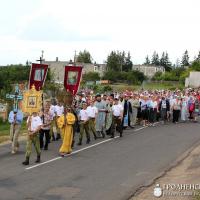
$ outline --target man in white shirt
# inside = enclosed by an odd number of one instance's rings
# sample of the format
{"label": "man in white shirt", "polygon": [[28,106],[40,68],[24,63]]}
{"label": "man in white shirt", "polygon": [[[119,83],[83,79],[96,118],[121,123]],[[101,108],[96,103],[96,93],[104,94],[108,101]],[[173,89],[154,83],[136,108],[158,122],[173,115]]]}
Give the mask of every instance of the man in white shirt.
{"label": "man in white shirt", "polygon": [[98,110],[94,105],[94,101],[91,100],[89,103],[91,105],[87,107],[87,111],[89,119],[89,130],[91,130],[94,136],[95,141],[97,139],[95,125],[95,120],[97,116],[98,112]]}
{"label": "man in white shirt", "polygon": [[40,158],[41,152],[40,147],[39,130],[41,129],[42,125],[42,121],[38,114],[39,113],[34,112],[31,116],[29,116],[27,121],[28,129],[28,138],[26,148],[26,156],[25,154],[26,160],[21,164],[25,165],[29,165],[29,160],[32,150],[32,145],[33,143],[37,154],[37,160],[34,162],[38,163],[40,162]]}
{"label": "man in white shirt", "polygon": [[60,117],[62,114],[63,116],[64,111],[64,107],[60,104],[62,103],[57,103],[59,104],[54,107],[54,108],[56,115]]}
{"label": "man in white shirt", "polygon": [[113,130],[111,132],[111,138],[114,138],[115,133],[115,129],[117,129],[119,131],[120,135],[121,138],[122,136],[123,130],[122,126],[123,122],[122,123],[123,115],[123,107],[120,103],[119,105],[119,101],[118,98],[115,98],[114,101],[115,102],[113,106],[112,105],[113,117]]}
{"label": "man in white shirt", "polygon": [[79,141],[78,145],[82,145],[82,141],[84,132],[86,133],[87,141],[86,143],[89,144],[90,142],[89,125],[88,127],[89,123],[89,118],[87,108],[87,103],[85,102],[83,102],[82,107],[83,107],[80,111],[79,116],[80,126],[80,130]]}

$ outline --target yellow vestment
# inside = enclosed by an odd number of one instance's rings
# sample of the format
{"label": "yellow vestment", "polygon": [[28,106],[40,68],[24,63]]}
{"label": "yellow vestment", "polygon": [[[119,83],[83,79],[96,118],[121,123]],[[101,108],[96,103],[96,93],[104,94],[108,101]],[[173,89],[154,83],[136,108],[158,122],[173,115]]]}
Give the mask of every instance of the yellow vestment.
{"label": "yellow vestment", "polygon": [[66,116],[66,125],[65,122],[64,115],[60,116],[57,120],[58,129],[59,128],[60,128],[62,133],[61,133],[63,137],[63,142],[61,147],[59,151],[61,153],[71,153],[72,151],[71,144],[72,146],[73,134],[73,125],[75,122],[75,118],[74,114],[70,113],[67,113]]}

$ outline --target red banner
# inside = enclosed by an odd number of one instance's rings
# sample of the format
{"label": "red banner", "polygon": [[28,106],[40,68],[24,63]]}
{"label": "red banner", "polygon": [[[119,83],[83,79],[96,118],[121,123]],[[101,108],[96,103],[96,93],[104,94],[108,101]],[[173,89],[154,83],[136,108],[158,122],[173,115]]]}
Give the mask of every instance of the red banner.
{"label": "red banner", "polygon": [[64,83],[65,88],[69,93],[70,91],[73,95],[77,95],[76,94],[79,88],[81,78],[82,74],[82,66],[65,66],[65,70]]}
{"label": "red banner", "polygon": [[31,89],[32,85],[35,85],[36,90],[41,90],[44,84],[46,77],[48,69],[48,65],[44,64],[38,64],[32,63],[32,66],[30,72],[29,85],[29,89]]}

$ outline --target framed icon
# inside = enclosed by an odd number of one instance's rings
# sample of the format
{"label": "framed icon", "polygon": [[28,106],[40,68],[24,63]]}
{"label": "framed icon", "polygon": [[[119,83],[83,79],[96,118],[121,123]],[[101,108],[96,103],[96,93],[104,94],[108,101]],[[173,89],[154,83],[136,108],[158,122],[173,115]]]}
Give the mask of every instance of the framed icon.
{"label": "framed icon", "polygon": [[36,69],[35,72],[34,77],[34,81],[42,81],[44,77],[44,69]]}
{"label": "framed icon", "polygon": [[34,112],[39,112],[41,110],[42,106],[42,91],[38,91],[36,90],[34,85],[33,85],[31,90],[24,91],[23,94],[23,98],[24,96],[22,103],[22,111],[25,113],[30,113],[30,114]]}
{"label": "framed icon", "polygon": [[37,97],[35,96],[29,96],[28,99],[27,103],[27,107],[32,108],[38,107],[37,106]]}
{"label": "framed icon", "polygon": [[67,83],[69,85],[76,85],[77,84],[78,76],[78,72],[76,71],[70,71],[68,72]]}

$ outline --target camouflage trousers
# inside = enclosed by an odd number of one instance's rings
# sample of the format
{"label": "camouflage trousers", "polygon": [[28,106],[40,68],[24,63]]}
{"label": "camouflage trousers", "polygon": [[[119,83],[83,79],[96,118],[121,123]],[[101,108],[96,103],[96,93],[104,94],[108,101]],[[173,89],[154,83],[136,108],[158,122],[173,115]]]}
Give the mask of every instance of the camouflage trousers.
{"label": "camouflage trousers", "polygon": [[32,152],[32,144],[34,145],[37,155],[40,155],[41,154],[40,143],[39,134],[34,134],[33,136],[29,136],[28,134],[28,137],[26,147],[26,157],[30,157],[30,156]]}

